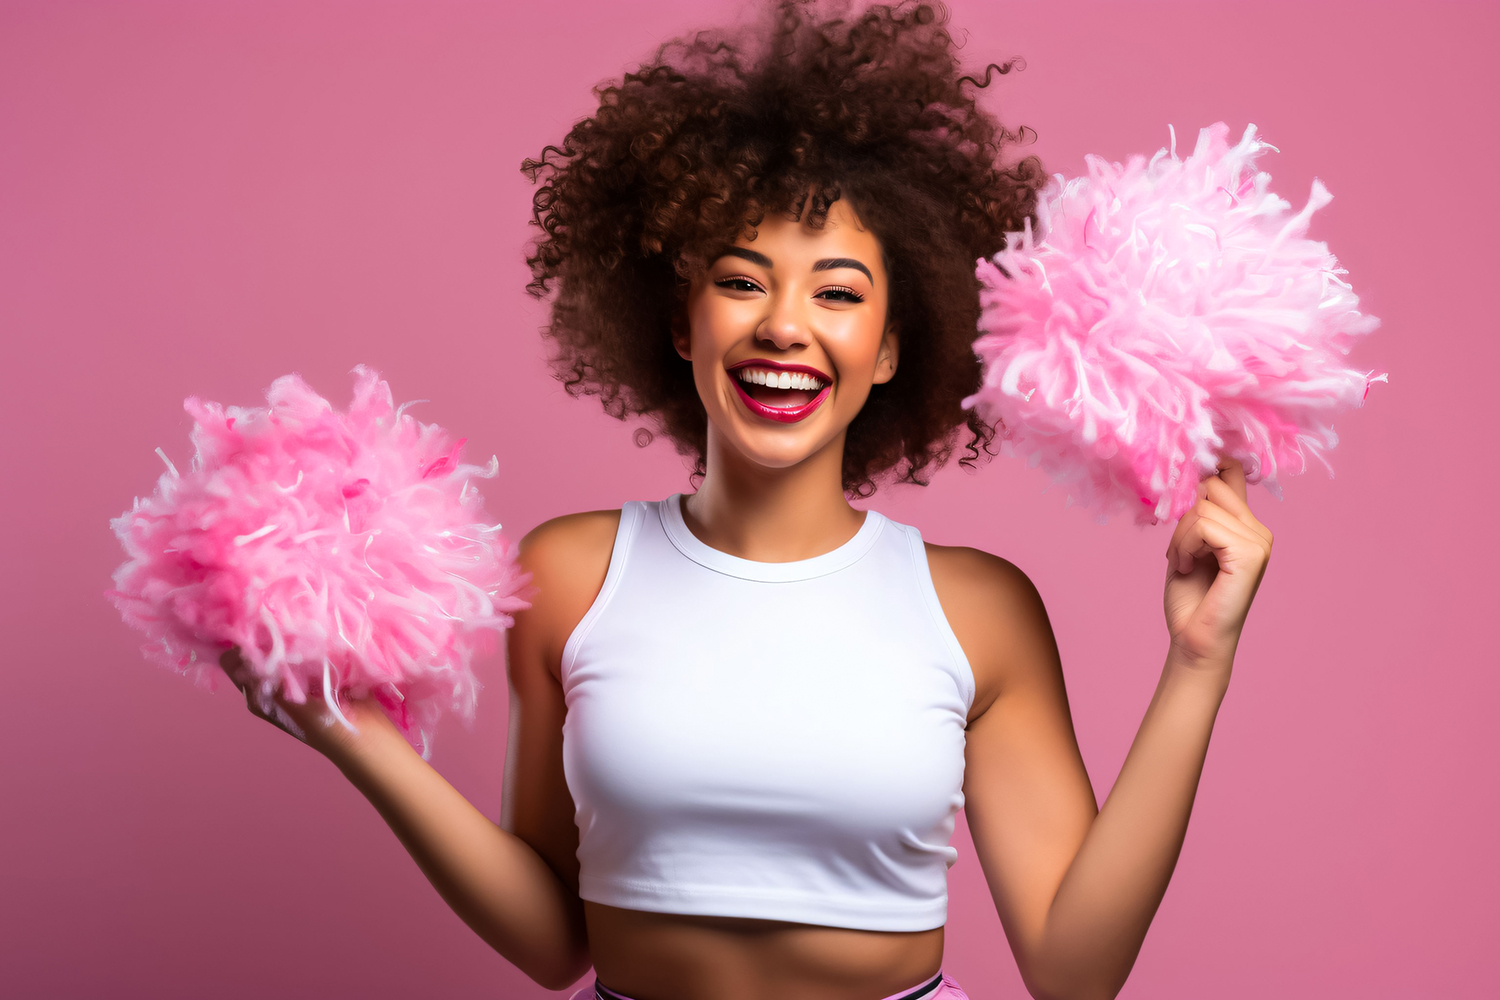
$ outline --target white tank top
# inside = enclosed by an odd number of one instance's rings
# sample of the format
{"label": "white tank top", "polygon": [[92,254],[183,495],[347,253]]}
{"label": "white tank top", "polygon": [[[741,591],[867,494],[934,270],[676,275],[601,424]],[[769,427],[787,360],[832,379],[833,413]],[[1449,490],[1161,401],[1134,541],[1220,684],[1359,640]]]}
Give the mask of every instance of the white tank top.
{"label": "white tank top", "polygon": [[946,871],[958,857],[949,843],[962,797],[966,717],[974,695],[972,672],[936,598],[919,532],[870,510],[856,536],[830,553],[786,564],[749,561],[709,547],[687,530],[677,495],[660,502],[625,504],[602,591],[565,645],[560,668],[567,709],[563,730],[564,773],[577,810],[581,898],[617,907],[678,914],[733,916],[886,931],[923,931],[946,923]]}

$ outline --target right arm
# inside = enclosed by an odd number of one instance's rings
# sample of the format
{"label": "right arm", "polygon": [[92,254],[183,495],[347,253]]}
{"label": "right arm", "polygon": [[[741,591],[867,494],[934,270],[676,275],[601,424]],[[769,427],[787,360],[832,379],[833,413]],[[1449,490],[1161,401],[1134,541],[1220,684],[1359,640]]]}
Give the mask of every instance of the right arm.
{"label": "right arm", "polygon": [[[510,725],[501,825],[490,821],[414,751],[373,700],[357,701],[344,710],[360,732],[348,733],[315,697],[303,706],[277,701],[307,735],[306,741],[328,757],[370,801],[444,900],[487,943],[544,988],[561,989],[576,981],[591,965],[581,902],[577,894],[577,838],[572,801],[562,774],[562,722],[565,711],[558,672],[562,645],[597,595],[608,567],[618,511],[578,514],[546,523],[522,540],[520,561],[536,588],[532,608],[518,613],[507,637]],[[233,676],[237,665],[227,656],[224,664]]]}

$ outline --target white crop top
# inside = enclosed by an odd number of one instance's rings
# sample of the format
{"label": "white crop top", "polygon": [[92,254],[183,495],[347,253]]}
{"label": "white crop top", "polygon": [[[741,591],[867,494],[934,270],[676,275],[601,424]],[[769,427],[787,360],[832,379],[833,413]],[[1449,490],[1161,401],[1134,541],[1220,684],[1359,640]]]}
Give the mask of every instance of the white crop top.
{"label": "white crop top", "polygon": [[560,668],[567,709],[563,730],[565,776],[577,809],[581,898],[617,907],[678,914],[733,916],[886,931],[917,931],[942,926],[947,918],[946,872],[958,855],[949,843],[962,798],[966,717],[975,692],[970,667],[938,603],[919,532],[871,511],[852,540],[816,558],[786,563],[751,562],[711,548],[690,534],[675,495],[661,502],[625,504],[603,589],[566,644]]}

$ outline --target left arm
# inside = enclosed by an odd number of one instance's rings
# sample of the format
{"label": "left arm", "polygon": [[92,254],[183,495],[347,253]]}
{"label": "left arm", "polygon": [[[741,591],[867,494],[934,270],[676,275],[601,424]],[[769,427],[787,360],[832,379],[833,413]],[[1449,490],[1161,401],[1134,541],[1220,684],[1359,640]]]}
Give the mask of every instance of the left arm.
{"label": "left arm", "polygon": [[969,723],[965,788],[967,814],[978,854],[1027,988],[1038,999],[1114,997],[1123,986],[1166,889],[1181,847],[1218,706],[1226,691],[1238,638],[1270,553],[1271,535],[1248,510],[1243,469],[1234,463],[1200,486],[1200,502],[1180,521],[1169,545],[1165,604],[1171,643],[1162,677],[1117,781],[1101,811],[1097,809],[1074,737],[1056,647],[1041,601],[1025,576],[1007,562],[967,550],[933,552],[933,575],[942,603],[974,668],[980,691]]}

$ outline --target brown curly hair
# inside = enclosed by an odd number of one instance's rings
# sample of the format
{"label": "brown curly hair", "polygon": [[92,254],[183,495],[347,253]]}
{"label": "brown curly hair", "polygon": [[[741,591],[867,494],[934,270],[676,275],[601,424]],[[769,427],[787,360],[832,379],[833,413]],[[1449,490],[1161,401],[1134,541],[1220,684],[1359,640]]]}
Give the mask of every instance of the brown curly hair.
{"label": "brown curly hair", "polygon": [[776,211],[821,227],[831,203],[844,196],[881,243],[890,280],[890,317],[901,334],[901,358],[895,378],[877,386],[847,431],[843,470],[845,490],[868,496],[879,477],[920,484],[952,455],[963,427],[969,432],[963,464],[972,464],[995,432],[960,402],[979,386],[980,370],[971,346],[979,314],[975,259],[994,255],[1033,212],[1044,171],[1033,156],[1002,167],[1003,154],[1023,140],[977,106],[974,92],[1019,63],[988,64],[981,80],[961,74],[943,6],[922,2],[872,6],[857,15],[822,17],[808,0],[779,0],[769,31],[707,32],[665,43],[641,69],[595,89],[599,110],[521,168],[534,183],[533,223],[543,230],[527,253],[533,296],[556,292],[546,333],[556,343],[555,371],[573,395],[596,394],[613,417],[649,416],[704,471],[706,416],[688,363],[676,354],[671,337],[692,278],[712,263],[711,255]]}

